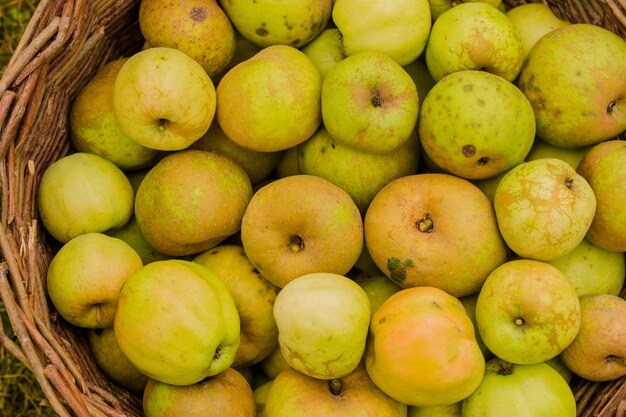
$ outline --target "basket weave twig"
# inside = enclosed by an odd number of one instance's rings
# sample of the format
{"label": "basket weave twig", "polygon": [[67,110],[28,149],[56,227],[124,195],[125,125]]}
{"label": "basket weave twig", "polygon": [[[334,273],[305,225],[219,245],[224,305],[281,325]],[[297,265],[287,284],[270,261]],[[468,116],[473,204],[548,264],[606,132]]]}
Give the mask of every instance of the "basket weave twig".
{"label": "basket weave twig", "polygon": [[[60,319],[46,297],[45,278],[47,267],[59,245],[45,234],[37,217],[35,194],[41,174],[50,163],[71,152],[69,137],[69,109],[73,98],[103,64],[138,50],[143,42],[137,23],[138,0],[41,0],[0,82],[0,247],[2,255],[0,266],[0,295],[5,305],[17,343],[8,337],[6,329],[0,327],[0,341],[4,348],[32,371],[54,410],[60,416],[142,416],[140,397],[107,380],[95,364],[83,333]],[[626,377],[607,383],[594,383],[574,377],[572,385],[578,404],[578,417],[626,417]],[[557,14],[573,22],[586,22],[602,26],[626,38],[626,0],[544,0]],[[522,0],[504,0],[508,7],[529,2]]]}

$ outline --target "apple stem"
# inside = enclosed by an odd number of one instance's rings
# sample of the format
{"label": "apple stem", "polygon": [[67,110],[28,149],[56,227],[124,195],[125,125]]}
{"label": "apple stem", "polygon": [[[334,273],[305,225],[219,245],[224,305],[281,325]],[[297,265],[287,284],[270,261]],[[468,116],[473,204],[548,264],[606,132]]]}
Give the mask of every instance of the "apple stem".
{"label": "apple stem", "polygon": [[516,318],[515,320],[515,324],[518,326],[522,326],[524,324],[524,320],[521,318]]}
{"label": "apple stem", "polygon": [[612,100],[607,107],[607,114],[612,114],[613,111],[617,103],[617,100]]}
{"label": "apple stem", "polygon": [[431,218],[427,215],[426,216],[417,222],[417,227],[419,231],[425,233],[429,233],[432,231],[434,224]]}
{"label": "apple stem", "polygon": [[384,103],[382,99],[378,90],[377,89],[373,89],[372,91],[371,104],[375,107],[381,107]]}
{"label": "apple stem", "polygon": [[299,252],[304,249],[304,242],[303,238],[299,235],[291,235],[289,239],[289,246],[292,252],[297,253],[295,252]]}
{"label": "apple stem", "polygon": [[341,392],[342,386],[342,382],[338,379],[334,379],[329,381],[329,387],[332,394],[336,396],[340,394]]}

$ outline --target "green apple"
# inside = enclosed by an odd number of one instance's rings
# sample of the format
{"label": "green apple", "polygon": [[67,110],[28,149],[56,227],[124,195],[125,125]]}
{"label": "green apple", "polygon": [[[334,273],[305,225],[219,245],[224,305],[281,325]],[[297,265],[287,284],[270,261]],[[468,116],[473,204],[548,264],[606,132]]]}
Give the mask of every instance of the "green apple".
{"label": "green apple", "polygon": [[268,392],[274,380],[270,380],[255,388],[253,392],[257,411],[256,417],[264,417],[264,410]]}
{"label": "green apple", "polygon": [[271,380],[275,378],[285,369],[292,367],[285,358],[278,344],[274,350],[271,354],[261,361],[260,366],[265,376]]}
{"label": "green apple", "polygon": [[509,261],[495,269],[488,277],[478,295],[475,310],[477,326],[481,337],[487,348],[498,357],[509,362],[521,364],[532,364],[546,361],[560,354],[576,336],[581,322],[581,313],[579,300],[574,287],[564,275],[555,267],[544,262],[525,259]]}
{"label": "green apple", "polygon": [[418,407],[408,407],[407,417],[462,417],[461,406],[462,402],[458,402],[447,405],[436,406]]}
{"label": "green apple", "polygon": [[233,298],[239,314],[241,326],[240,344],[232,366],[237,367],[248,367],[260,362],[274,351],[278,342],[278,332],[273,313],[273,308],[278,289],[263,277],[246,256],[242,246],[231,244],[223,244],[208,250],[196,256],[193,261],[207,268],[219,277],[227,288]]}
{"label": "green apple", "polygon": [[577,375],[590,381],[610,381],[626,376],[626,346],[624,342],[626,338],[626,300],[615,295],[609,294],[588,294],[580,297],[582,319],[580,329],[575,338],[561,354],[561,358],[566,366]]}
{"label": "green apple", "polygon": [[65,243],[54,256],[47,271],[46,286],[48,294],[56,309],[63,318],[76,326],[88,328],[104,328],[112,325],[121,288],[128,277],[143,267],[142,261],[134,249],[123,241],[100,233],[87,233],[78,236]]}
{"label": "green apple", "polygon": [[570,24],[567,20],[560,19],[547,4],[539,3],[529,3],[517,5],[506,11],[506,15],[520,34],[524,48],[524,57],[526,58],[534,45],[540,38],[551,31]]}
{"label": "green apple", "polygon": [[474,391],[483,377],[485,361],[475,338],[472,323],[459,300],[442,290],[428,286],[420,286],[399,291],[382,304],[372,318],[365,356],[366,368],[371,379],[381,390],[394,399],[410,406],[420,407],[446,405],[461,401]]}
{"label": "green apple", "polygon": [[490,4],[500,9],[503,5],[502,0],[459,0],[429,0],[430,8],[433,21],[437,19],[442,13],[451,8],[459,4],[464,3],[474,2],[478,1]]}
{"label": "green apple", "polygon": [[138,370],[128,359],[120,349],[116,339],[113,326],[100,329],[89,329],[87,335],[89,346],[97,365],[101,369],[105,376],[115,383],[131,391],[138,393],[143,392],[149,378]]}
{"label": "green apple", "polygon": [[322,82],[320,73],[310,59],[301,51],[291,46],[283,45],[273,45],[263,49],[251,58],[235,66],[223,76],[217,88],[217,120],[226,136],[243,147],[262,152],[273,152],[287,149],[304,141],[314,133],[322,122],[320,98]]}
{"label": "green apple", "polygon": [[520,164],[509,171],[500,181],[496,190],[493,203],[500,232],[509,247],[520,257],[546,261],[552,260],[565,255],[579,245],[587,232],[596,212],[596,198],[590,184],[567,163],[557,158],[543,158]]}
{"label": "green apple", "polygon": [[292,369],[287,370],[278,375],[269,388],[263,411],[264,417],[306,417],[310,416],[323,417],[365,416],[388,417],[406,417],[407,406],[391,398],[384,393],[372,382],[367,373],[365,368],[362,364],[353,371],[346,375],[329,381],[311,377]]}
{"label": "green apple", "polygon": [[141,372],[163,383],[174,385],[188,385],[197,383],[207,377],[219,374],[231,366],[240,343],[240,322],[236,306],[228,290],[217,276],[200,264],[182,260],[165,260],[151,263],[129,277],[121,290],[114,322],[115,336],[122,351]]}
{"label": "green apple", "polygon": [[380,270],[372,258],[365,244],[362,249],[361,253],[354,266],[354,268],[364,276],[371,276],[384,275]]}
{"label": "green apple", "polygon": [[562,354],[555,357],[544,362],[550,366],[558,372],[565,380],[568,384],[571,382],[573,374],[571,370],[566,366],[562,359]]}
{"label": "green apple", "polygon": [[488,197],[489,201],[493,204],[495,193],[499,184],[501,180],[508,171],[507,170],[495,176],[484,179],[474,180],[470,180],[476,186]]}
{"label": "green apple", "polygon": [[391,2],[382,2],[374,0],[336,0],[332,10],[333,21],[342,35],[342,46],[344,53],[348,56],[367,51],[373,51],[385,54],[403,66],[415,61],[424,50],[431,28],[431,16],[428,0],[402,0]]}
{"label": "green apple", "polygon": [[563,256],[547,262],[558,268],[574,286],[579,297],[586,294],[595,293],[605,293],[619,295],[623,287],[626,273],[624,252],[611,251],[596,246],[584,238],[577,247]]}
{"label": "green apple", "polygon": [[428,93],[436,83],[430,74],[426,65],[422,59],[418,59],[402,67],[409,74],[415,83],[418,94],[418,100],[422,103]]}
{"label": "green apple", "polygon": [[141,32],[146,41],[153,47],[167,47],[179,49],[200,64],[211,78],[217,75],[227,66],[234,56],[236,46],[234,29],[229,19],[216,0],[181,0],[174,2],[165,2],[157,0],[141,0],[139,10],[139,24]]}
{"label": "green apple", "polygon": [[579,163],[583,156],[591,147],[573,148],[565,148],[553,145],[536,137],[525,161],[529,161],[542,158],[555,158],[563,160],[572,166],[572,168],[577,169]]}
{"label": "green apple", "polygon": [[120,128],[130,138],[141,145],[154,149],[171,151],[184,149],[201,137],[208,129],[214,117],[216,106],[216,95],[213,83],[201,65],[183,52],[177,49],[164,47],[153,47],[136,53],[129,58],[119,71],[113,87],[113,109]]}
{"label": "green apple", "polygon": [[129,220],[133,212],[134,192],[128,179],[122,171],[112,162],[99,156],[82,152],[78,152],[63,157],[49,165],[43,173],[37,193],[38,212],[44,227],[59,242],[64,243],[81,234],[93,232],[102,232],[124,226]]}
{"label": "green apple", "polygon": [[523,365],[509,363],[499,358],[494,358],[487,363],[484,377],[480,385],[471,395],[462,402],[462,417],[502,416],[519,417],[573,417],[577,416],[576,407],[576,401],[572,390],[561,376],[547,364],[542,363]]}
{"label": "green apple", "polygon": [[326,27],[331,15],[332,4],[331,0],[283,0],[279,3],[269,0],[246,1],[242,0],[222,0],[221,5],[238,32],[261,48],[280,44],[299,48],[306,44],[320,33]]}
{"label": "green apple", "polygon": [[330,69],[334,67],[337,63],[346,57],[343,51],[341,43],[342,34],[336,27],[331,28],[327,28],[301,49],[311,60],[319,71],[323,79]]}
{"label": "green apple", "polygon": [[329,71],[323,81],[321,93],[321,110],[324,126],[332,138],[336,141],[366,152],[379,153],[388,153],[406,142],[416,126],[419,105],[416,86],[409,74],[396,62],[381,52],[366,51],[351,55],[339,62]]}
{"label": "green apple", "polygon": [[152,248],[149,243],[145,239],[137,222],[135,216],[132,216],[130,220],[123,227],[110,230],[104,233],[109,236],[123,240],[135,250],[140,257],[144,265],[159,260],[163,260],[172,258],[172,256],[166,255],[159,252]]}
{"label": "green apple", "polygon": [[603,142],[593,146],[580,161],[577,171],[590,185],[596,197],[597,205],[595,215],[587,233],[586,238],[595,245],[608,250],[624,252],[626,248],[626,212],[624,208],[626,201],[626,184],[624,180],[626,173],[626,142],[617,139]]}
{"label": "green apple", "polygon": [[400,177],[417,173],[420,147],[415,130],[405,142],[395,149],[383,154],[363,151],[336,141],[332,138],[323,125],[312,137],[298,146],[298,161],[299,171],[303,174],[316,175],[326,179],[345,190],[351,196],[361,213],[365,213],[371,201],[381,188],[390,181]]}
{"label": "green apple", "polygon": [[70,139],[77,151],[95,154],[109,160],[117,165],[121,170],[133,170],[146,168],[154,164],[159,153],[156,149],[147,148],[130,139],[120,128],[114,114],[113,105],[113,86],[118,72],[127,60],[127,57],[109,62],[102,67],[97,72],[80,91],[72,103],[70,113]]}
{"label": "green apple", "polygon": [[318,272],[330,272],[341,275],[347,274],[352,269],[361,253],[363,245],[363,222],[359,210],[347,192],[325,179],[317,176],[300,174],[282,178],[269,183],[259,189],[251,199],[245,211],[241,225],[241,241],[248,258],[264,277],[276,286],[282,288],[289,282],[302,275]]}
{"label": "green apple", "polygon": [[431,158],[434,163],[445,171],[464,178],[473,180],[490,178],[510,169],[524,160],[531,148],[535,137],[535,123],[532,108],[524,95],[511,83],[499,76],[483,71],[465,70],[453,73],[438,82],[430,91],[422,103],[420,110],[419,135],[424,152]]}
{"label": "green apple", "polygon": [[241,146],[226,136],[215,118],[207,133],[189,147],[190,149],[194,149],[218,153],[228,157],[240,166],[245,171],[253,186],[266,178],[278,164],[282,156],[282,152],[260,152],[247,148]]}
{"label": "green apple", "polygon": [[[370,303],[367,295],[361,287],[349,278],[337,274],[320,272],[301,276],[291,281],[279,292],[274,305],[274,315],[278,329],[279,345],[287,362],[296,370],[306,375],[320,379],[333,379],[340,378],[355,370],[359,363],[363,354],[370,321]],[[271,412],[265,414],[271,417]]]}
{"label": "green apple", "polygon": [[355,278],[355,282],[361,286],[369,298],[371,309],[371,316],[373,316],[380,306],[390,297],[402,289],[402,288],[387,277],[383,275],[377,275],[375,276],[360,276]]}
{"label": "green apple", "polygon": [[242,218],[253,192],[249,177],[233,160],[214,152],[187,149],[170,154],[164,158],[146,174],[140,185],[135,197],[135,218],[144,237],[150,246],[160,253],[174,257],[196,254],[209,249],[240,230]]}
{"label": "green apple", "polygon": [[233,57],[225,68],[218,74],[212,77],[213,83],[217,86],[221,80],[222,77],[236,65],[252,57],[262,49],[258,46],[235,30],[235,52]]}
{"label": "green apple", "polygon": [[500,234],[491,203],[481,191],[467,180],[448,174],[417,174],[399,178],[390,182],[379,191],[368,208],[364,221],[365,242],[370,255],[380,270],[389,278],[404,288],[427,285],[439,288],[456,297],[463,297],[477,292],[490,272],[506,260],[507,247]]}
{"label": "green apple", "polygon": [[296,145],[285,150],[282,154],[281,158],[278,163],[275,169],[275,173],[278,178],[283,178],[288,176],[297,175],[301,174],[298,164],[298,150]]}
{"label": "green apple", "polygon": [[626,40],[607,29],[593,24],[577,23],[558,28],[548,33],[539,39],[529,54],[517,81],[519,87],[529,99],[535,112],[537,124],[537,135],[545,141],[558,146],[570,148],[589,146],[615,137],[626,129],[626,82],[623,69],[626,65]]}
{"label": "green apple", "polygon": [[256,417],[256,405],[252,389],[244,377],[237,371],[232,368],[228,368],[218,374],[207,378],[197,383],[184,386],[170,385],[153,379],[149,380],[143,393],[142,402],[145,417],[194,417],[198,416],[207,417]]}
{"label": "green apple", "polygon": [[524,51],[521,36],[505,14],[489,3],[481,2],[472,2],[459,4],[442,13],[433,24],[425,51],[426,64],[433,78],[437,81],[454,72],[465,70],[480,70],[497,75],[512,83],[516,79],[524,62]]}

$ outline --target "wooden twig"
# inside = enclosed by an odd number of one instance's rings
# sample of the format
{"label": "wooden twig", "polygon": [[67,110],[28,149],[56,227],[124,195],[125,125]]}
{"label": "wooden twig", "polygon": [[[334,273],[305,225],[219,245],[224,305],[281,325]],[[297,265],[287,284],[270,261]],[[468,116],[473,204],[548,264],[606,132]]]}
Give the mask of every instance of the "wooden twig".
{"label": "wooden twig", "polygon": [[19,55],[14,63],[8,67],[0,80],[0,96],[4,93],[14,81],[20,73],[35,57],[37,53],[54,35],[58,31],[61,20],[59,17],[54,17],[44,31],[41,32],[23,52]]}
{"label": "wooden twig", "polygon": [[15,303],[7,277],[7,271],[3,264],[0,264],[0,295],[5,305],[6,310],[13,327],[13,329],[23,349],[27,361],[31,366],[32,372],[39,383],[43,393],[48,399],[52,408],[61,417],[71,417],[59,399],[57,394],[44,373],[44,368],[40,359],[31,341],[18,312],[19,306]]}

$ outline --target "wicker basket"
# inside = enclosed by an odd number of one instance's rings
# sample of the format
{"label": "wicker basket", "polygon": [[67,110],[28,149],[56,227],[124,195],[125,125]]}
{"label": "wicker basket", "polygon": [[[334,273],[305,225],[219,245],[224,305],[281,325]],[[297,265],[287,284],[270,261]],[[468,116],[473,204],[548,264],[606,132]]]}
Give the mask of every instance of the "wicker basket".
{"label": "wicker basket", "polygon": [[[42,0],[0,82],[0,248],[2,252],[0,267],[0,294],[8,312],[13,332],[18,338],[18,345],[0,328],[0,343],[33,372],[55,412],[61,416],[142,416],[141,398],[108,381],[95,364],[83,333],[60,319],[46,297],[45,278],[47,267],[58,246],[43,230],[37,218],[35,194],[41,174],[49,164],[70,152],[69,129],[69,109],[73,98],[104,63],[139,50],[143,41],[137,23],[139,0]],[[573,22],[587,22],[602,26],[626,38],[626,0],[544,0],[557,14]],[[572,382],[580,417],[626,417],[626,378],[606,383],[592,383],[575,377]],[[529,1],[504,0],[509,7]]]}

